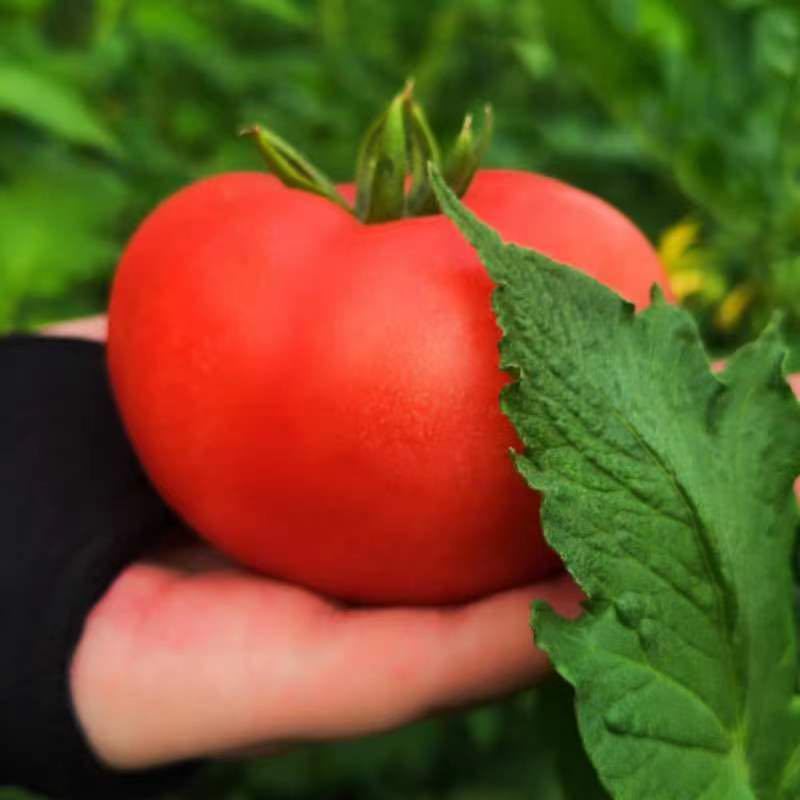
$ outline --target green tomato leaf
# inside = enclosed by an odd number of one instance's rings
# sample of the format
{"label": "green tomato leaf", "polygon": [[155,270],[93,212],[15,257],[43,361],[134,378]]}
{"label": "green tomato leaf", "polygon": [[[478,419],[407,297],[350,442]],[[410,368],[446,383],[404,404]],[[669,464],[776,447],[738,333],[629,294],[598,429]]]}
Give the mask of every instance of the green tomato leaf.
{"label": "green tomato leaf", "polygon": [[585,274],[503,241],[462,206],[437,176],[434,182],[442,207],[476,248],[496,285],[495,308],[502,331],[501,365],[517,379],[504,391],[501,404],[526,446],[515,462],[528,483],[543,494],[542,521],[548,538],[588,597],[584,615],[577,622],[562,619],[543,603],[533,609],[536,640],[575,689],[579,726],[590,758],[613,797],[656,800],[800,798],[800,700],[797,695],[798,647],[793,601],[791,560],[798,517],[792,484],[800,469],[800,408],[783,377],[785,350],[774,325],[757,342],[740,350],[720,377],[712,375],[694,323],[686,312],[667,304],[656,291],[651,308],[637,315],[631,305]]}

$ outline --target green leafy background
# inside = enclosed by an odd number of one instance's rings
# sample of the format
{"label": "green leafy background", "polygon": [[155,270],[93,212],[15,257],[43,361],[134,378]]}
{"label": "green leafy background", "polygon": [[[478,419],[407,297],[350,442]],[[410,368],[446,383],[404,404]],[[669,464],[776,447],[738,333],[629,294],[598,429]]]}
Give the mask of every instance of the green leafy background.
{"label": "green leafy background", "polygon": [[[142,216],[165,195],[194,178],[227,169],[260,169],[254,146],[234,136],[240,123],[262,121],[290,139],[336,179],[350,178],[359,134],[410,74],[437,130],[454,137],[465,111],[493,102],[498,125],[487,163],[544,171],[597,193],[625,210],[663,250],[676,291],[698,320],[706,343],[720,355],[755,335],[775,307],[786,309],[789,335],[800,343],[800,101],[800,11],[791,0],[408,0],[382,3],[371,0],[180,0],[0,0],[0,332],[104,309],[117,255]],[[181,797],[245,800],[252,798],[322,799],[495,800],[603,797],[577,744],[569,690],[557,682],[498,705],[426,723],[362,742],[304,749],[282,759],[209,768]],[[19,793],[0,790],[0,800],[19,799]]]}

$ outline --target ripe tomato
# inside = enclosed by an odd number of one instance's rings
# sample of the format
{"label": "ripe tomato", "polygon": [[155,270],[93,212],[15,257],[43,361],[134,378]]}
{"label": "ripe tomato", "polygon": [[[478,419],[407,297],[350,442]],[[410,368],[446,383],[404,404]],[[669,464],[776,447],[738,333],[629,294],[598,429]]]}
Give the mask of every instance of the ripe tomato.
{"label": "ripe tomato", "polygon": [[[538,518],[538,499],[517,474],[507,451],[520,445],[497,400],[507,377],[498,370],[498,329],[491,309],[489,276],[451,222],[441,214],[366,225],[321,197],[288,188],[264,173],[229,173],[188,186],[158,207],[136,232],[121,261],[113,289],[108,350],[113,387],[129,434],[154,484],[190,527],[234,558],[261,571],[346,600],[374,603],[438,603],[462,601],[543,577],[560,565],[542,539]],[[482,170],[465,196],[466,205],[508,239],[577,266],[640,306],[646,304],[652,282],[666,287],[658,257],[640,232],[623,215],[598,198],[552,179],[516,171]]]}

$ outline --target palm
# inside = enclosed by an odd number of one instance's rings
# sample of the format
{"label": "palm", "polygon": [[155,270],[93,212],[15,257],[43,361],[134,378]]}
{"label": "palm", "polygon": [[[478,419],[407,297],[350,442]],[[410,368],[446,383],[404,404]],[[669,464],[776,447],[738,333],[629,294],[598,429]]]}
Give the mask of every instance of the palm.
{"label": "palm", "polygon": [[92,613],[76,657],[73,680],[79,710],[93,741],[103,743],[107,760],[132,767],[203,754],[217,754],[294,741],[354,736],[390,728],[441,709],[493,697],[529,684],[546,672],[546,658],[533,647],[527,621],[530,600],[543,597],[567,614],[577,609],[580,594],[566,577],[503,593],[466,606],[447,608],[347,608],[307,591],[242,570],[201,544],[184,539],[127,568]]}

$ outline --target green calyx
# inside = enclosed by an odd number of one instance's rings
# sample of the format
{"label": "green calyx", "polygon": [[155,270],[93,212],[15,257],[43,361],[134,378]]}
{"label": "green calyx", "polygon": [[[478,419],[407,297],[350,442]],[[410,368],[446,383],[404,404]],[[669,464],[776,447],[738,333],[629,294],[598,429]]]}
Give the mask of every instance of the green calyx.
{"label": "green calyx", "polygon": [[355,181],[357,189],[355,205],[348,203],[328,177],[278,135],[261,125],[248,126],[239,133],[253,137],[269,169],[288,187],[301,189],[323,196],[347,210],[365,224],[439,213],[439,205],[429,180],[429,164],[435,165],[455,194],[460,198],[466,192],[489,145],[493,125],[491,108],[486,106],[483,126],[479,132],[475,132],[471,115],[467,115],[462,128],[449,152],[444,158],[423,109],[413,96],[413,84],[410,80],[367,131],[358,152]]}

